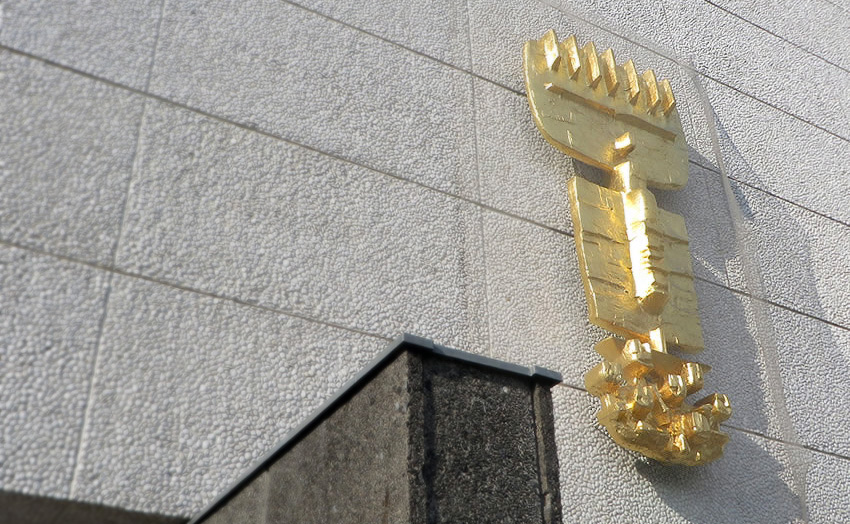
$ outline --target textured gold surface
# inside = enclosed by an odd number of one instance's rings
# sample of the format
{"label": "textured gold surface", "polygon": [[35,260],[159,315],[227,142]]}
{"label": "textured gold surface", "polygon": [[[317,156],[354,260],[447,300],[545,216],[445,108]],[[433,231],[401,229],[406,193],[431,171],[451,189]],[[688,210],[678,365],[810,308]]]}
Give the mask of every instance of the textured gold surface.
{"label": "textured gold surface", "polygon": [[649,331],[661,327],[667,344],[688,352],[698,352],[704,347],[699,319],[686,230],[682,216],[658,208],[651,193],[645,189],[624,193],[599,186],[579,177],[573,177],[568,184],[578,256],[591,322],[622,337],[649,341]]}
{"label": "textured gold surface", "polygon": [[684,398],[700,389],[707,366],[683,360],[667,353],[667,346],[691,353],[704,349],[685,224],[682,216],[660,209],[649,188],[680,189],[686,185],[688,175],[686,146],[673,92],[668,80],[657,81],[654,71],[639,72],[631,60],[617,66],[612,49],[599,54],[591,41],[581,48],[573,35],[560,43],[552,30],[537,41],[527,41],[523,52],[526,87],[534,120],[545,138],[564,153],[608,172],[608,188],[574,176],[568,183],[577,250],[591,321],[625,339],[608,338],[596,347],[605,360],[586,375],[587,389],[603,401],[598,417],[618,444],[664,462],[697,465],[719,458],[728,437],[717,428],[732,413],[725,395],[711,395],[691,406]]}
{"label": "textured gold surface", "polygon": [[728,399],[723,394],[712,394],[692,404],[686,403],[686,396],[702,389],[704,375],[710,368],[704,365],[687,361],[653,348],[652,344],[633,339],[625,341],[611,337],[597,344],[596,350],[605,360],[585,374],[585,386],[590,393],[600,398],[602,406],[597,416],[616,442],[622,446],[663,462],[691,465],[703,464],[720,457],[728,436],[719,431],[719,424],[732,414]]}

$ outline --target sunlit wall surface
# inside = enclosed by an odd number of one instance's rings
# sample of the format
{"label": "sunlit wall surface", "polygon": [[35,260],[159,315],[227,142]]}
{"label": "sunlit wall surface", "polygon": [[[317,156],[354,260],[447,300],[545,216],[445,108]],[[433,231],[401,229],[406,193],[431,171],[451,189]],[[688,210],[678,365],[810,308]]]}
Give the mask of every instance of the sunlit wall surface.
{"label": "sunlit wall surface", "polygon": [[[554,389],[564,512],[566,522],[850,522],[850,265],[850,5],[844,0],[777,1],[406,0],[81,1],[30,2],[9,0],[0,9],[0,489],[186,516],[200,509],[400,332],[413,332],[453,347],[563,373],[564,383]],[[616,446],[594,419],[598,401],[583,391],[582,374],[599,360],[591,348],[605,333],[589,324],[575,253],[566,182],[574,173],[593,179],[598,173],[552,149],[535,128],[524,96],[521,44],[550,30],[588,40],[672,81],[689,148],[690,182],[682,192],[658,193],[658,204],[687,218],[706,350],[695,359],[712,366],[705,389],[729,394],[735,413],[724,427],[731,437],[724,459],[697,469],[663,467]]]}

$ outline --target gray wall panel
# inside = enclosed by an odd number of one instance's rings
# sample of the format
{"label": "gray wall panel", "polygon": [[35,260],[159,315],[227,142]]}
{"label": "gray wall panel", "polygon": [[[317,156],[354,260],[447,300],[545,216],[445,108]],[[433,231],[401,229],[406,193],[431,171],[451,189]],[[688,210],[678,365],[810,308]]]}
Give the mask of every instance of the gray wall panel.
{"label": "gray wall panel", "polygon": [[789,412],[794,428],[802,443],[816,448],[850,457],[850,433],[847,429],[847,403],[850,398],[850,385],[845,378],[845,370],[850,369],[850,330],[835,327],[818,320],[771,305],[764,305],[774,327],[777,362],[782,378]]}
{"label": "gray wall panel", "polygon": [[764,29],[781,37],[811,53],[846,69],[850,69],[850,41],[847,37],[850,32],[850,16],[839,4],[824,0],[810,0],[806,2],[799,2],[791,0],[780,0],[766,3],[743,0],[711,0],[714,4]]}
{"label": "gray wall panel", "polygon": [[474,154],[471,89],[471,78],[457,70],[279,0],[250,0],[235,4],[225,1],[204,2],[190,1],[169,4],[164,16],[159,49],[150,88],[153,92],[188,105],[402,177],[457,194],[474,195]]}
{"label": "gray wall panel", "polygon": [[703,1],[688,2],[665,2],[671,27],[676,37],[677,51],[692,62],[701,73],[847,139],[850,139],[850,104],[847,94],[850,83],[850,73],[822,61],[808,53],[738,18]]}
{"label": "gray wall panel", "polygon": [[0,485],[6,490],[66,497],[73,479],[84,414],[87,406],[92,368],[94,362],[107,287],[107,275],[90,268],[0,244]]}
{"label": "gray wall panel", "polygon": [[299,0],[294,3],[317,11],[327,16],[440,60],[464,69],[469,69],[468,19],[466,12],[466,2],[453,0],[409,0],[405,2],[399,2],[392,0],[378,0],[367,2],[362,2],[355,0]]}
{"label": "gray wall panel", "polygon": [[847,205],[847,196],[850,192],[850,146],[847,142],[722,85],[706,80],[705,85],[716,121],[720,145],[729,176],[815,211],[850,225],[850,209]]}
{"label": "gray wall panel", "polygon": [[144,101],[141,97],[19,55],[0,50],[0,139],[0,238],[6,240],[100,263],[110,263],[117,240],[127,186],[130,176]]}
{"label": "gray wall panel", "polygon": [[117,276],[113,284],[94,384],[90,420],[83,438],[81,468],[73,498],[168,514],[190,515],[206,504],[356,372],[384,346],[387,341],[201,295],[138,279]]}
{"label": "gray wall panel", "polygon": [[741,184],[733,182],[732,189],[741,208],[744,222],[752,231],[752,237],[745,240],[749,249],[754,250],[763,289],[752,292],[791,308],[850,328],[850,310],[846,307],[850,300],[850,271],[846,263],[847,255],[850,251],[850,228]]}
{"label": "gray wall panel", "polygon": [[145,89],[154,48],[159,17],[163,0],[141,0],[123,1],[101,0],[54,0],[43,2],[20,0],[4,1],[0,26],[0,44],[31,53],[85,72],[139,89]]}
{"label": "gray wall panel", "polygon": [[583,383],[583,373],[595,364],[592,344],[605,337],[605,332],[590,325],[572,237],[544,228],[495,213],[484,213],[484,234],[486,246],[488,300],[492,350],[493,357],[526,365],[540,365],[563,373],[565,383],[575,385]]}
{"label": "gray wall panel", "polygon": [[404,330],[431,333],[442,342],[463,348],[484,347],[483,301],[478,208],[462,200],[243,129],[165,105],[151,106],[141,141],[144,154],[129,199],[125,230],[118,263],[122,268],[169,282],[391,337]]}

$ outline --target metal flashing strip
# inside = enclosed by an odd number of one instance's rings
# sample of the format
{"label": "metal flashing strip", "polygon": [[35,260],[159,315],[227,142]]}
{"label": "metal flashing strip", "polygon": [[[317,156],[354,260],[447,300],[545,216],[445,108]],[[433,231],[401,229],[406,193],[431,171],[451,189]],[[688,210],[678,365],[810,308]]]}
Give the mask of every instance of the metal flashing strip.
{"label": "metal flashing strip", "polygon": [[199,524],[210,516],[276,460],[287,452],[357,392],[372,378],[376,375],[401,352],[407,350],[463,362],[475,367],[483,368],[505,374],[524,377],[551,387],[562,381],[562,376],[557,372],[536,366],[530,368],[478,355],[436,344],[432,340],[406,333],[395,339],[369,363],[339,389],[336,393],[299,425],[291,431],[269,451],[243,473],[237,481],[192,518],[188,524]]}

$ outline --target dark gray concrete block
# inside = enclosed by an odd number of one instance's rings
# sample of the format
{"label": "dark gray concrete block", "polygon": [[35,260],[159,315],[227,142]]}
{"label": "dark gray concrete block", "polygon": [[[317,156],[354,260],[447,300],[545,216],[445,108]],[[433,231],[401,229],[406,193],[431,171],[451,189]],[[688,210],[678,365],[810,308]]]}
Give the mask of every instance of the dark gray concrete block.
{"label": "dark gray concrete block", "polygon": [[424,481],[426,485],[426,499],[418,502],[427,504],[427,517],[423,522],[540,522],[541,513],[536,441],[530,384],[523,378],[497,374],[449,361],[429,357],[425,359],[423,385],[426,397],[423,426],[411,430],[422,430],[425,446]]}
{"label": "dark gray concrete block", "polygon": [[0,522],[7,524],[47,524],[51,523],[76,524],[175,524],[186,522],[184,518],[150,514],[70,500],[62,500],[18,493],[0,491]]}
{"label": "dark gray concrete block", "polygon": [[267,520],[267,501],[269,494],[270,476],[268,472],[264,472],[256,478],[253,482],[227,502],[224,506],[207,520],[206,524],[228,524],[232,523],[247,524],[264,524]]}
{"label": "dark gray concrete block", "polygon": [[260,523],[430,523],[449,522],[560,523],[560,494],[550,387],[560,378],[540,368],[529,369],[434,345],[428,340],[405,336],[384,352],[355,379],[222,496],[192,520],[192,524],[233,522]]}
{"label": "dark gray concrete block", "polygon": [[543,520],[544,524],[550,524],[562,521],[562,512],[560,500],[560,485],[559,474],[560,468],[557,453],[557,442],[555,433],[553,400],[549,387],[535,383],[533,393],[533,405],[536,431],[542,502]]}
{"label": "dark gray concrete block", "polygon": [[268,501],[268,523],[292,522],[321,524],[331,522],[405,522],[408,512],[407,449],[408,418],[407,399],[408,354],[400,354],[387,368],[270,468],[271,486]]}

